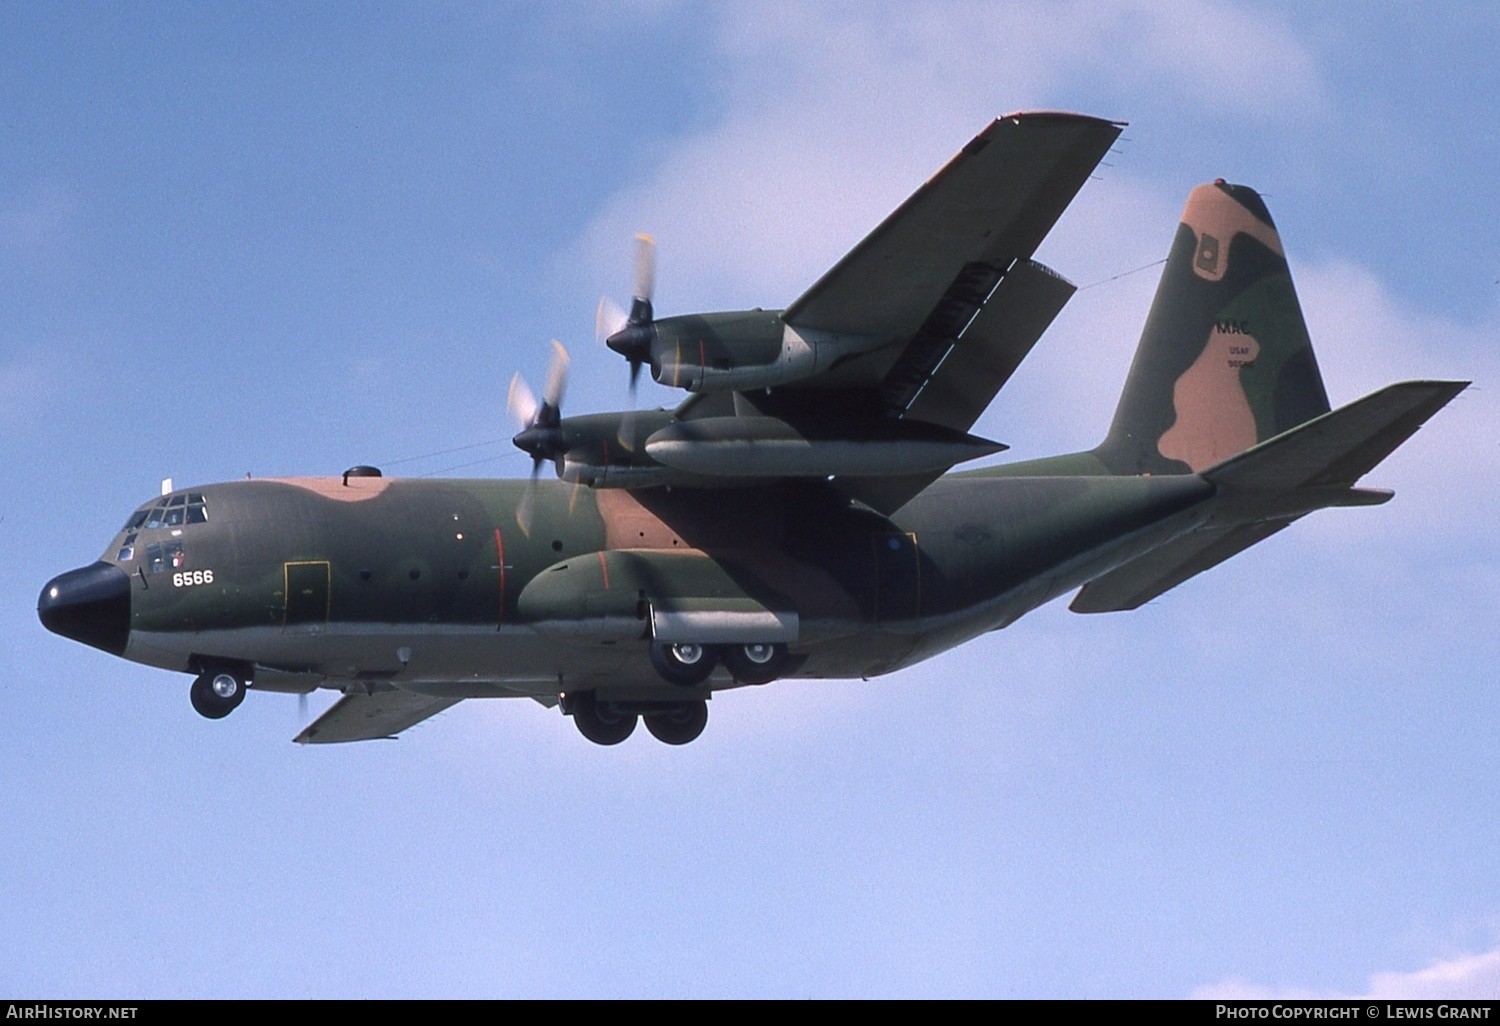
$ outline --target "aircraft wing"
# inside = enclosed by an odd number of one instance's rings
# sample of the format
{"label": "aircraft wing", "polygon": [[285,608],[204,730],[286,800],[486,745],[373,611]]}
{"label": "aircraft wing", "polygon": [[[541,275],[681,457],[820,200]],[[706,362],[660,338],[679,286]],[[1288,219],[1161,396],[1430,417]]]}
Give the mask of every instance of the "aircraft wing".
{"label": "aircraft wing", "polygon": [[[1006,116],[993,123],[782,314],[795,327],[897,339],[895,344],[833,368],[797,389],[783,392],[783,402],[802,403],[816,417],[833,407],[825,389],[852,390],[868,395],[867,415],[923,423],[962,432],[970,429],[1076,290],[1070,282],[1030,257],[1118,135],[1122,124],[1071,114],[1037,113]],[[840,492],[884,513],[892,513],[943,473],[938,471],[839,477]]]}
{"label": "aircraft wing", "polygon": [[450,707],[462,699],[440,698],[392,689],[377,691],[372,694],[358,692],[346,694],[293,740],[300,744],[324,744],[390,738],[416,724]]}
{"label": "aircraft wing", "polygon": [[1120,133],[1123,124],[1081,115],[1045,112],[1011,114],[992,123],[784,312],[784,321],[797,327],[858,335],[905,338],[915,336],[951,289],[970,288],[981,302],[1010,265],[1031,255]]}

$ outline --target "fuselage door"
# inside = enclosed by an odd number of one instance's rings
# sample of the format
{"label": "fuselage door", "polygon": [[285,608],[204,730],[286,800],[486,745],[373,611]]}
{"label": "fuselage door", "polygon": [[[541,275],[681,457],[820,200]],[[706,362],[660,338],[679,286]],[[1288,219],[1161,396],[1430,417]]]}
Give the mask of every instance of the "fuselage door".
{"label": "fuselage door", "polygon": [[872,536],[875,582],[873,598],[873,621],[879,623],[917,620],[920,615],[921,592],[920,557],[916,533],[912,532],[889,531],[876,533]]}
{"label": "fuselage door", "polygon": [[323,624],[328,621],[330,600],[330,564],[326,561],[290,562],[284,565],[285,603],[284,625]]}

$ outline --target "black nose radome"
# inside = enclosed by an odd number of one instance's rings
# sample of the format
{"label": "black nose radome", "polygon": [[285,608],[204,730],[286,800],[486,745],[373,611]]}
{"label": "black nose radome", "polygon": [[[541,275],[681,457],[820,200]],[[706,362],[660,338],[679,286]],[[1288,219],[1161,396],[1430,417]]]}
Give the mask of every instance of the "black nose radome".
{"label": "black nose radome", "polygon": [[39,597],[38,614],[43,625],[52,632],[117,655],[124,655],[130,627],[130,577],[111,563],[100,561],[90,566],[69,571],[48,582]]}

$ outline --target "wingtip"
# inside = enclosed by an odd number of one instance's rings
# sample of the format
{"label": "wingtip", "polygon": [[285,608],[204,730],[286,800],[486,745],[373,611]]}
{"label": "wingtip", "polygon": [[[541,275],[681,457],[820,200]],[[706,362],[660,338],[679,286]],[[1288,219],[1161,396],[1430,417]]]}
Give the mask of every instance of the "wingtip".
{"label": "wingtip", "polygon": [[1087,122],[1108,125],[1120,128],[1128,127],[1128,121],[1113,119],[1071,111],[1061,110],[1041,109],[1016,111],[998,116],[996,121],[1038,121],[1047,120]]}

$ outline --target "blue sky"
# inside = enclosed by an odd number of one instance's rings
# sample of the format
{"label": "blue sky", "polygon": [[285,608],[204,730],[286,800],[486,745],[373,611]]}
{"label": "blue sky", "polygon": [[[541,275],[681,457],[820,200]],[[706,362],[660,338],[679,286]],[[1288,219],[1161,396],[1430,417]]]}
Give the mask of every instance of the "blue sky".
{"label": "blue sky", "polygon": [[[880,4],[8,5],[0,16],[0,550],[0,993],[33,996],[1175,996],[1195,994],[1500,994],[1497,635],[1497,331],[1500,18],[1490,4],[1326,6],[1200,3]],[[679,751],[639,738],[602,750],[532,702],[466,702],[393,742],[303,750],[295,699],[255,694],[228,721],[205,722],[188,707],[186,678],[128,664],[45,633],[33,610],[47,578],[95,559],[126,514],[171,475],[179,485],[263,474],[323,474],[368,461],[405,473],[525,474],[503,403],[512,372],[542,379],[550,336],[573,349],[569,412],[606,409],[624,399],[625,368],[591,341],[597,297],[628,292],[632,233],[648,229],[660,241],[659,312],[786,304],[996,114],[1035,107],[1077,110],[1130,121],[1123,141],[1037,254],[1080,285],[1104,281],[1162,256],[1189,188],[1219,175],[1260,188],[1280,226],[1334,402],[1406,377],[1471,377],[1474,387],[1366,480],[1399,493],[1388,507],[1322,513],[1135,613],[1079,617],[1060,604],[913,670],[869,682],[788,683],[721,696],[703,739]],[[978,427],[1022,458],[1089,446],[1103,436],[1155,283],[1153,270],[1081,290]],[[426,460],[397,460],[495,439],[500,443]]]}

